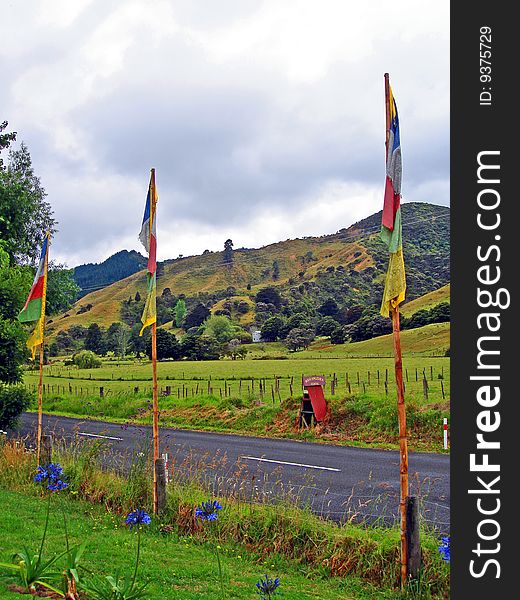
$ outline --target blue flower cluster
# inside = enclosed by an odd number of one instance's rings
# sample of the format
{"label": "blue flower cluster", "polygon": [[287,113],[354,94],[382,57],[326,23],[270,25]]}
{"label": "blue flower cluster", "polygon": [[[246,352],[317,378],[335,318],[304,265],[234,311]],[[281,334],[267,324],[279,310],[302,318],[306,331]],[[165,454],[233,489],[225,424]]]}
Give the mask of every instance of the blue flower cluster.
{"label": "blue flower cluster", "polygon": [[450,537],[448,536],[446,537],[442,537],[441,540],[442,543],[438,548],[442,558],[447,562],[450,562]]}
{"label": "blue flower cluster", "polygon": [[218,517],[218,511],[222,509],[222,507],[217,500],[213,500],[215,501],[202,502],[201,506],[197,508],[195,512],[195,516],[203,520],[212,521],[216,520]]}
{"label": "blue flower cluster", "polygon": [[46,482],[47,484],[47,489],[53,492],[64,490],[68,487],[68,483],[64,482],[63,469],[59,463],[50,463],[45,468],[38,465],[38,471],[33,481],[37,483]]}
{"label": "blue flower cluster", "polygon": [[271,579],[266,573],[265,577],[265,581],[262,577],[256,584],[257,589],[256,593],[265,599],[270,599],[273,595],[277,595],[280,593],[276,591],[279,586],[279,579],[278,577]]}
{"label": "blue flower cluster", "polygon": [[135,526],[147,525],[151,523],[151,517],[142,509],[138,509],[130,513],[129,513],[125,521],[125,523],[129,526],[130,530]]}

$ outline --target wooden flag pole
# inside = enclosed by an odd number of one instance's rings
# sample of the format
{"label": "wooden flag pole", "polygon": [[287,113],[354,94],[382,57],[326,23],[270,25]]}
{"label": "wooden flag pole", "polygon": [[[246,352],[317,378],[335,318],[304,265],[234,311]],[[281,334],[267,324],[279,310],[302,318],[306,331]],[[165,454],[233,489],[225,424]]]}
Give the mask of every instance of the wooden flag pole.
{"label": "wooden flag pole", "polygon": [[[156,321],[152,323],[151,337],[153,387],[153,474],[154,487],[153,494],[153,504],[154,514],[158,514],[158,497],[157,462],[159,455],[159,439],[158,416],[158,397],[157,374],[157,344],[156,346],[157,330]],[[151,224],[156,218],[156,197],[157,199],[155,184],[155,169],[151,168],[151,188],[150,200],[151,204],[150,209],[150,215],[152,219]]]}
{"label": "wooden flag pole", "polygon": [[154,514],[158,513],[157,473],[156,464],[159,457],[159,441],[158,418],[158,397],[157,374],[157,358],[156,335],[156,321],[152,325],[152,336],[151,340],[152,348],[152,361],[153,383],[153,436],[154,446],[153,455],[154,489],[153,498]]}
{"label": "wooden flag pole", "polygon": [[[402,355],[400,337],[400,328],[399,309],[398,305],[391,310],[392,318],[393,338],[397,399],[399,430],[400,464],[400,504],[401,526],[401,587],[405,586],[407,579],[408,567],[407,563],[408,553],[407,533],[406,504],[409,493],[408,470],[408,455],[406,421],[406,411],[402,370]],[[385,72],[385,96],[386,118],[386,159],[388,156],[388,150],[390,127],[390,104],[389,75]]]}
{"label": "wooden flag pole", "polygon": [[41,315],[42,323],[42,338],[40,347],[39,364],[38,402],[37,435],[37,464],[40,465],[41,448],[43,412],[43,376],[44,354],[45,320],[48,265],[48,257],[50,241],[50,232],[46,231],[47,241],[47,246],[44,265],[44,285],[42,299],[42,311]]}
{"label": "wooden flag pole", "polygon": [[43,341],[40,347],[39,373],[38,394],[38,406],[37,429],[37,461],[38,467],[40,464],[41,445],[42,433],[42,426],[43,404],[43,375],[44,353],[44,346]]}

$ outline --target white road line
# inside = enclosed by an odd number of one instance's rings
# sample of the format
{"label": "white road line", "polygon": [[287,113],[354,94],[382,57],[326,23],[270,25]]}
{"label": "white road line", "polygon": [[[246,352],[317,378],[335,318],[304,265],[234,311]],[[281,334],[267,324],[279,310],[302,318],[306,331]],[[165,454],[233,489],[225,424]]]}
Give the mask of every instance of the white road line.
{"label": "white road line", "polygon": [[342,472],[340,469],[328,467],[311,465],[292,462],[274,460],[263,458],[247,456],[240,456],[240,458],[248,460],[255,460],[257,461],[273,463],[299,467],[338,472]]}
{"label": "white road line", "polygon": [[87,436],[90,437],[101,438],[111,440],[119,441],[123,441],[123,438],[117,437],[106,436],[97,434],[83,432],[79,432],[77,435]]}

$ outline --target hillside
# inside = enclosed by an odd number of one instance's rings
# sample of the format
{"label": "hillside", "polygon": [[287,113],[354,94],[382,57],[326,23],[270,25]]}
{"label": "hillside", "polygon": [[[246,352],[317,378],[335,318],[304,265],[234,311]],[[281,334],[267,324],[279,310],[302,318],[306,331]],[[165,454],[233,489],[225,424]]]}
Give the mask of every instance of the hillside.
{"label": "hillside", "polygon": [[73,276],[75,281],[80,288],[79,299],[93,290],[102,288],[113,283],[129,276],[143,269],[146,265],[147,259],[136,251],[132,251],[122,250],[101,263],[89,263],[75,267]]}
{"label": "hillside", "polygon": [[[185,295],[188,308],[200,301],[215,311],[223,300],[249,299],[262,288],[272,286],[279,290],[286,305],[307,304],[316,307],[332,296],[340,307],[379,305],[388,261],[387,250],[379,238],[381,216],[381,211],[332,235],[283,241],[257,249],[234,249],[232,266],[224,263],[224,252],[206,252],[202,255],[168,260],[158,265],[158,294]],[[407,300],[412,301],[449,283],[449,208],[423,203],[407,203],[402,206],[404,250],[407,272]],[[145,271],[139,271],[102,289],[85,295],[65,314],[49,319],[49,331],[51,335],[75,325],[87,326],[94,322],[105,327],[121,319],[121,306],[138,295],[145,297]],[[248,314],[240,319],[244,325],[252,323],[252,314]],[[171,321],[171,315],[164,315],[163,322]]]}

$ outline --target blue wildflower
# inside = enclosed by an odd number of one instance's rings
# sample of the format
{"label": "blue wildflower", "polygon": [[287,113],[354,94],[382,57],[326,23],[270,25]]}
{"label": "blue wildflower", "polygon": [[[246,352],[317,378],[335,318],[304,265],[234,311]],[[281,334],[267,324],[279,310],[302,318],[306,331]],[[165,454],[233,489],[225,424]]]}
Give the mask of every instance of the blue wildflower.
{"label": "blue wildflower", "polygon": [[280,594],[276,591],[279,586],[279,578],[277,577],[273,579],[269,578],[269,576],[265,573],[265,581],[262,577],[256,584],[257,589],[256,593],[264,599],[270,599],[272,596]]}
{"label": "blue wildflower", "polygon": [[195,512],[195,516],[204,520],[211,521],[217,520],[218,516],[218,511],[222,509],[222,507],[217,500],[213,500],[215,501],[202,502],[201,506],[197,508]]}
{"label": "blue wildflower", "polygon": [[47,482],[47,489],[53,492],[63,490],[67,488],[69,484],[64,481],[63,470],[59,463],[49,463],[45,468],[38,465],[38,471],[34,478],[34,482],[38,483]]}
{"label": "blue wildflower", "polygon": [[130,530],[135,526],[147,525],[151,523],[151,517],[142,509],[138,509],[130,513],[129,513],[125,521],[126,524],[129,525]]}
{"label": "blue wildflower", "polygon": [[450,537],[448,536],[446,537],[442,537],[441,540],[442,544],[438,547],[440,553],[443,560],[447,562],[450,562],[450,558],[451,558],[450,554],[451,548],[450,541]]}

